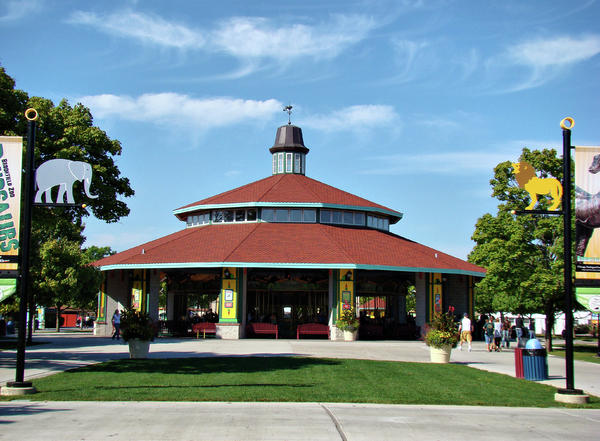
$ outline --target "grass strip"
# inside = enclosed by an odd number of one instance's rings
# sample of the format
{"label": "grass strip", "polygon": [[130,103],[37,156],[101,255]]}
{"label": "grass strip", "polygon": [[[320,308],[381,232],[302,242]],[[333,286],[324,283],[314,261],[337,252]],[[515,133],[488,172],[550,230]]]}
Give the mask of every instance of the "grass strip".
{"label": "grass strip", "polygon": [[[292,357],[221,357],[215,358],[154,359],[140,360],[117,360],[72,370],[36,380],[34,384],[39,393],[27,397],[32,400],[65,401],[198,401],[271,402],[334,402],[402,404],[431,404],[542,407],[559,406],[554,400],[555,388],[529,381],[475,369],[459,364],[438,365],[434,364],[345,359],[331,359]],[[600,408],[600,398],[592,397],[587,407]]]}
{"label": "grass strip", "polygon": [[[600,363],[600,357],[598,357],[598,345],[574,344],[573,347],[573,358],[576,360],[591,362],[596,363]],[[552,352],[548,354],[564,357],[565,353],[564,345],[555,345]]]}

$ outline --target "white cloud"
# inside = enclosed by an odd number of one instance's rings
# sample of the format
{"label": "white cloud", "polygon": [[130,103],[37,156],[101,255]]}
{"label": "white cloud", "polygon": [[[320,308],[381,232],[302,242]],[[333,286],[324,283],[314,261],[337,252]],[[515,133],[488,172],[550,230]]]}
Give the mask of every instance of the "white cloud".
{"label": "white cloud", "polygon": [[562,36],[544,39],[533,39],[510,46],[500,56],[488,60],[486,64],[489,73],[494,78],[502,80],[509,86],[496,88],[496,92],[504,93],[513,92],[539,87],[561,76],[572,66],[592,58],[600,53],[600,35],[594,34],[580,37]]}
{"label": "white cloud", "polygon": [[420,75],[419,69],[424,66],[417,66],[421,64],[420,60],[423,56],[423,52],[430,44],[424,41],[418,42],[400,39],[393,39],[392,43],[397,59],[397,64],[401,66],[400,72],[397,73],[391,81],[402,83],[412,81]]}
{"label": "white cloud", "polygon": [[398,119],[398,115],[393,107],[388,105],[356,105],[340,109],[327,115],[317,115],[303,120],[301,125],[325,131],[352,130],[358,130],[389,125]]}
{"label": "white cloud", "polygon": [[33,13],[39,12],[42,8],[39,0],[23,0],[19,1],[14,0],[10,1],[6,1],[3,8],[4,12],[0,17],[0,22],[6,22],[17,21]]}
{"label": "white cloud", "polygon": [[330,22],[315,26],[310,26],[302,24],[283,25],[274,25],[271,20],[264,18],[236,17],[223,22],[219,26],[211,35],[211,40],[215,47],[237,58],[269,58],[281,60],[295,59],[300,57],[329,58],[335,57],[344,49],[362,40],[375,26],[374,20],[365,16],[355,15],[336,15]]}
{"label": "white cloud", "polygon": [[333,15],[330,21],[315,25],[276,23],[269,19],[258,17],[234,17],[221,22],[213,29],[202,30],[171,22],[159,17],[131,11],[122,11],[103,16],[90,12],[77,11],[70,16],[68,23],[90,26],[110,35],[135,39],[151,45],[173,48],[224,52],[238,59],[264,59],[289,60],[301,57],[330,58],[337,56],[341,51],[365,38],[370,31],[376,27],[375,19],[361,15]]}
{"label": "white cloud", "polygon": [[410,155],[402,154],[382,156],[371,158],[380,162],[385,165],[381,167],[363,171],[362,174],[387,175],[425,173],[462,174],[476,172],[490,172],[499,163],[507,160],[505,155],[497,153],[475,152],[440,152],[415,155]]}
{"label": "white cloud", "polygon": [[197,49],[203,47],[205,43],[205,37],[199,32],[179,24],[169,22],[159,17],[128,11],[116,13],[105,16],[100,16],[90,12],[76,11],[70,17],[68,22],[73,24],[86,25],[96,28],[108,34],[135,39],[150,44],[167,47],[183,49]]}
{"label": "white cloud", "polygon": [[116,117],[125,120],[148,122],[163,124],[174,124],[206,129],[229,125],[250,120],[260,120],[268,118],[275,114],[281,112],[282,104],[274,98],[262,101],[237,99],[225,97],[199,99],[176,93],[159,93],[157,94],[145,94],[138,97],[122,96],[107,94],[81,97],[74,100],[81,102],[90,108],[97,118]]}
{"label": "white cloud", "polygon": [[543,68],[568,65],[584,61],[600,53],[600,36],[596,35],[588,35],[578,39],[567,36],[548,39],[540,39],[524,42],[510,47],[507,51],[508,57],[518,64],[530,66],[536,68]]}
{"label": "white cloud", "polygon": [[366,170],[360,174],[387,175],[434,173],[452,175],[481,173],[492,174],[495,167],[499,164],[506,161],[518,161],[524,147],[534,150],[551,149],[560,147],[556,141],[550,142],[535,140],[515,140],[498,144],[482,146],[478,151],[462,151],[436,152],[410,155],[402,153],[391,155],[385,155],[367,158],[383,164],[379,167]]}

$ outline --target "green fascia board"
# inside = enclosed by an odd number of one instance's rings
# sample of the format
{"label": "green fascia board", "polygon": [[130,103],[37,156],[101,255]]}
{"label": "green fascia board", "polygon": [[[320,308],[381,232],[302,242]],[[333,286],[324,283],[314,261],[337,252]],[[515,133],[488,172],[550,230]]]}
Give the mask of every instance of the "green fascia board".
{"label": "green fascia board", "polygon": [[219,209],[252,208],[256,207],[283,208],[329,208],[333,209],[363,211],[379,213],[397,217],[399,221],[403,217],[403,213],[390,210],[381,209],[376,207],[356,206],[339,204],[317,203],[282,202],[248,202],[244,203],[218,204],[197,205],[172,211],[174,215],[183,214],[200,210],[215,210]]}
{"label": "green fascia board", "polygon": [[245,268],[282,268],[305,269],[348,269],[371,270],[377,270],[405,272],[442,273],[446,274],[467,275],[478,277],[485,277],[485,272],[472,271],[455,269],[411,267],[399,267],[395,266],[331,263],[327,264],[315,263],[283,263],[261,262],[187,262],[183,263],[168,263],[146,264],[122,264],[108,265],[99,267],[99,271],[142,269],[157,269],[212,268],[228,267]]}

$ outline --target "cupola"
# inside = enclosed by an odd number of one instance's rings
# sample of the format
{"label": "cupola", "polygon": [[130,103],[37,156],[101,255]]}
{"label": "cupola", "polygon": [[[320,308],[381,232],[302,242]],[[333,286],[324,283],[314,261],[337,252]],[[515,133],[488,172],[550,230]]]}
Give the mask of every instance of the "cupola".
{"label": "cupola", "polygon": [[301,128],[289,123],[278,128],[274,144],[270,149],[272,156],[272,165],[273,175],[278,174],[300,174],[305,175],[306,167],[306,154],[310,151],[304,144]]}

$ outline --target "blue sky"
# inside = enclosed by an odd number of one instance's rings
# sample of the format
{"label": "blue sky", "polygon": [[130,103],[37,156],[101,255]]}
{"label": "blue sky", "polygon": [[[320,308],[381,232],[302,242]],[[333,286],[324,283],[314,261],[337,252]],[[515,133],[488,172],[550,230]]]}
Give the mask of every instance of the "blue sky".
{"label": "blue sky", "polygon": [[506,160],[517,160],[522,148],[561,148],[560,119],[570,115],[575,121],[573,144],[597,146],[600,142],[600,6],[598,1],[349,1],[128,1],[4,0],[0,5],[0,62],[21,90],[59,102],[63,98],[89,106],[99,127],[122,143],[123,153],[116,161],[123,175],[128,176],[137,195],[126,200],[132,214],[113,225],[87,219],[86,245],[109,245],[118,252],[186,227],[171,214],[173,209],[271,175],[271,159],[268,150],[273,144],[277,127],[288,122],[282,106],[293,104],[292,122],[301,127],[309,150],[306,175],[404,213],[404,218],[392,228],[392,232],[464,259],[474,246],[470,239],[479,216],[496,210],[489,183],[495,165]]}

